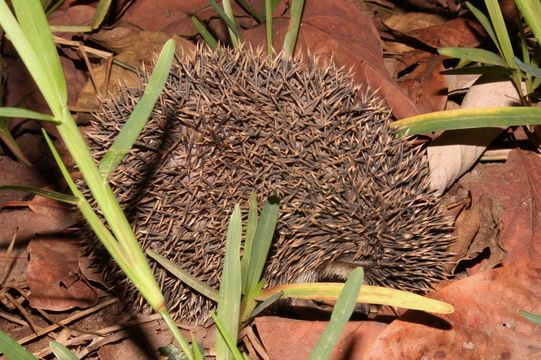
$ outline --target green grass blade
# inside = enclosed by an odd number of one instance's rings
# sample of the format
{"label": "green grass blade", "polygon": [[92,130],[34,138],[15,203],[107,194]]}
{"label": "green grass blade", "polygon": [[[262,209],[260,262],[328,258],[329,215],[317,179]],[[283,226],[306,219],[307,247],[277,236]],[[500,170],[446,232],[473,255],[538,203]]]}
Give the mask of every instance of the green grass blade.
{"label": "green grass blade", "polygon": [[[59,89],[55,87],[55,81],[50,70],[45,68],[42,61],[42,57],[57,57],[56,50],[54,54],[44,54],[38,55],[33,46],[28,40],[21,27],[17,22],[11,11],[4,0],[0,0],[0,26],[2,27],[14,46],[46,101],[55,116],[57,116],[62,112],[61,109],[64,105],[60,100]],[[35,3],[35,0],[29,0],[28,3]],[[48,33],[48,24],[47,29],[42,31]],[[41,7],[38,1],[37,5]]]}
{"label": "green grass blade", "polygon": [[512,60],[514,56],[513,48],[510,39],[498,0],[485,0],[490,19],[493,26],[502,53],[501,54],[505,61],[508,66],[511,67],[516,68],[516,66]]}
{"label": "green grass blade", "polygon": [[175,48],[175,42],[170,38],[163,47],[153,72],[146,87],[143,95],[137,104],[115,140],[102,159],[99,168],[100,173],[105,180],[129,151],[139,136],[151,113],[168,77],[172,64]]}
{"label": "green grass blade", "polygon": [[[12,3],[19,24],[27,40],[30,44],[34,52],[41,55],[39,59],[41,67],[48,73],[47,80],[47,85],[56,97],[56,102],[60,105],[64,106],[67,102],[67,89],[64,75],[53,39],[49,30],[49,26],[40,2],[37,0],[14,0]],[[24,54],[19,53],[22,59]]]}
{"label": "green grass blade", "polygon": [[180,267],[176,264],[167,259],[151,249],[147,249],[146,254],[156,261],[168,271],[193,289],[212,300],[217,302],[219,299],[219,295],[218,291]]}
{"label": "green grass blade", "polygon": [[245,0],[237,0],[238,3],[251,15],[260,23],[263,23],[265,20],[261,14],[260,14]]}
{"label": "green grass blade", "polygon": [[111,0],[100,0],[97,5],[95,13],[91,23],[91,27],[93,30],[98,28],[101,24],[105,18],[109,9],[111,4]]}
{"label": "green grass blade", "polygon": [[[222,323],[226,333],[236,342],[238,334],[240,311],[241,291],[240,254],[240,250],[242,234],[242,222],[240,208],[236,205],[231,216],[227,232],[223,271],[220,286],[219,299],[217,309],[217,316]],[[217,338],[216,349],[217,358],[226,359],[230,359],[231,357],[226,343]]]}
{"label": "green grass blade", "polygon": [[272,4],[272,0],[265,0],[265,13],[266,21],[265,19],[266,35],[267,52],[270,57],[273,53],[273,40],[272,23],[273,15]]}
{"label": "green grass blade", "polygon": [[205,25],[198,20],[195,16],[192,16],[191,19],[194,25],[198,31],[202,36],[207,44],[212,50],[216,50],[217,46],[218,48],[218,43],[212,34],[206,29]]}
{"label": "green grass blade", "polygon": [[[229,20],[233,23],[235,29],[237,29],[236,22],[235,24],[235,19],[230,0],[222,0],[222,4],[224,9],[224,11]],[[231,40],[234,48],[238,48],[240,39],[240,34],[237,30],[237,32],[233,32],[231,28],[229,30]]]}
{"label": "green grass blade", "polygon": [[541,324],[541,317],[540,315],[536,315],[523,310],[520,310],[519,313],[525,318],[529,320],[538,324]]}
{"label": "green grass blade", "polygon": [[[228,333],[225,325],[220,318],[211,312],[211,316],[214,320],[219,333],[221,337],[217,337],[217,343],[219,339],[224,342],[229,350],[229,354],[231,354],[235,360],[242,360],[244,359],[237,347],[236,342],[230,335],[230,333]],[[219,360],[227,358],[217,353],[215,359]]]}
{"label": "green grass blade", "polygon": [[284,55],[287,57],[292,57],[294,53],[301,22],[303,9],[304,5],[304,0],[293,0],[291,6],[289,27],[284,39],[283,48]]}
{"label": "green grass blade", "polygon": [[246,295],[247,287],[247,279],[251,258],[254,240],[257,229],[258,223],[258,217],[257,200],[256,195],[252,193],[249,199],[249,210],[244,245],[244,249],[242,258],[241,263],[242,285],[242,293]]}
{"label": "green grass blade", "polygon": [[19,344],[7,334],[0,329],[0,352],[4,354],[9,360],[38,360],[32,354]]}
{"label": "green grass blade", "polygon": [[274,234],[278,217],[279,209],[279,202],[278,197],[271,197],[265,202],[258,225],[250,258],[250,263],[246,283],[247,295],[252,296],[255,289],[260,281],[267,258],[268,253]]}
{"label": "green grass blade", "polygon": [[61,6],[64,1],[65,0],[57,0],[56,3],[49,7],[51,1],[47,1],[47,5],[43,7],[45,8],[43,9],[47,9],[46,14],[47,17],[55,11]]}
{"label": "green grass blade", "polygon": [[514,57],[513,60],[518,66],[521,70],[528,74],[532,75],[536,77],[541,78],[541,68],[527,64],[523,62],[519,59],[516,57]]}
{"label": "green grass blade", "polygon": [[477,19],[483,27],[490,37],[500,53],[501,55],[502,50],[498,41],[496,34],[492,25],[489,19],[486,15],[473,5],[469,2],[466,2],[466,5],[468,8]]}
{"label": "green grass blade", "polygon": [[[234,19],[230,18],[222,8],[217,4],[215,0],[208,0],[210,4],[213,8],[219,15],[229,28],[230,33],[232,42],[234,47],[237,48],[238,46],[238,41],[242,40],[240,33],[238,30],[234,21]],[[224,0],[224,7],[226,5]]]}
{"label": "green grass blade", "polygon": [[51,349],[58,359],[59,360],[79,360],[79,358],[72,353],[68,348],[56,341],[53,340],[49,342],[49,345]]}
{"label": "green grass blade", "polygon": [[390,126],[397,129],[399,133],[404,134],[412,135],[437,131],[487,127],[502,127],[524,125],[537,125],[541,124],[541,108],[529,107],[503,107],[495,108],[461,109],[429,113],[411,117],[390,123]]}
{"label": "green grass blade", "polygon": [[193,333],[191,331],[191,345],[195,360],[204,360],[204,358],[200,348]]}
{"label": "green grass blade", "polygon": [[483,49],[473,48],[447,47],[438,49],[438,52],[442,55],[448,56],[470,61],[477,62],[505,67],[509,67],[506,63],[501,57],[494,53]]}
{"label": "green grass blade", "polygon": [[535,37],[540,44],[541,34],[541,1],[537,0],[515,0],[515,3]]}
{"label": "green grass blade", "polygon": [[364,273],[362,268],[356,268],[349,276],[337,301],[332,312],[330,320],[328,324],[318,340],[317,344],[312,350],[308,358],[310,360],[328,359],[334,348],[342,331],[352,314],[356,304],[356,300],[364,280]]}
{"label": "green grass blade", "polygon": [[30,186],[8,185],[0,185],[0,190],[7,190],[20,191],[34,194],[46,197],[55,200],[74,205],[78,205],[80,203],[80,199],[74,196],[54,191],[36,187]]}
{"label": "green grass blade", "polygon": [[34,111],[13,107],[0,107],[0,117],[20,118],[33,119],[47,121],[52,122],[56,124],[60,124],[55,118],[50,115],[36,112]]}

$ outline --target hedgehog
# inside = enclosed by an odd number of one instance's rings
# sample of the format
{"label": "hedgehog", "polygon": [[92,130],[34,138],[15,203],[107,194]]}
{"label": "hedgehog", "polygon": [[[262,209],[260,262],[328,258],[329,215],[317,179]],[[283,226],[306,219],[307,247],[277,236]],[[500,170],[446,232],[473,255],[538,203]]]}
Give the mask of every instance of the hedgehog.
{"label": "hedgehog", "polygon": [[[193,56],[175,61],[165,86],[146,126],[131,151],[110,177],[111,184],[144,250],[150,247],[215,288],[219,286],[229,214],[236,203],[246,203],[250,193],[255,192],[260,200],[276,194],[280,200],[280,215],[264,275],[267,286],[299,282],[345,281],[351,269],[361,265],[365,272],[365,283],[426,294],[433,282],[447,276],[442,266],[447,261],[451,227],[428,181],[428,166],[423,148],[399,137],[389,128],[390,111],[373,90],[353,84],[351,75],[329,62],[324,65],[310,58],[304,61],[277,56],[273,58],[246,46],[237,49],[219,48],[216,52],[200,45]],[[89,136],[92,150],[97,162],[112,143],[143,92],[143,85],[139,88],[124,88],[118,97],[105,101],[102,112],[96,114]],[[205,323],[216,304],[187,287],[156,264],[152,265],[173,317],[193,324]],[[101,269],[108,281],[138,308],[144,307],[144,301],[123,277],[111,259]],[[93,246],[93,255],[101,252]]]}

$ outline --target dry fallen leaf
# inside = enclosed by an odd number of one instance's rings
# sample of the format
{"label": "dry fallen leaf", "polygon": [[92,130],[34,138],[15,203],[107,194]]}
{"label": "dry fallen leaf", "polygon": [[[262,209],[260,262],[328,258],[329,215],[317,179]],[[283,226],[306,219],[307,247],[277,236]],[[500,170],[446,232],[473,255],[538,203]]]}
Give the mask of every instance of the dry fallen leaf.
{"label": "dry fallen leaf", "polygon": [[98,300],[97,292],[87,282],[79,271],[78,262],[78,256],[79,248],[77,240],[65,235],[61,237],[41,237],[33,239],[28,246],[30,257],[27,272],[27,281],[31,291],[31,300],[30,305],[35,308],[58,311],[68,310],[74,308],[85,308],[95,305]]}

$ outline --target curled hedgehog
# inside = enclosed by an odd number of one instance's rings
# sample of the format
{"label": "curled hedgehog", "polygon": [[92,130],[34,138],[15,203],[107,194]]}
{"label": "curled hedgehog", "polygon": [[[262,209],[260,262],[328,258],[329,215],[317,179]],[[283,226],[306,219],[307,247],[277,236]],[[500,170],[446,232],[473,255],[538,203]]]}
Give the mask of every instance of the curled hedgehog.
{"label": "curled hedgehog", "polygon": [[[143,248],[151,248],[212,286],[218,287],[223,261],[224,244],[229,215],[236,203],[246,203],[250,193],[255,192],[260,200],[276,194],[280,199],[280,217],[264,275],[268,286],[295,282],[344,281],[353,267],[363,266],[366,284],[385,286],[420,293],[427,292],[432,281],[446,277],[442,265],[448,257],[450,223],[443,215],[428,181],[428,167],[423,150],[396,136],[388,126],[390,112],[374,92],[354,86],[350,76],[329,64],[324,66],[278,57],[272,59],[246,47],[236,50],[221,48],[214,52],[199,46],[193,57],[175,62],[164,89],[146,126],[132,150],[109,178]],[[120,97],[106,102],[102,113],[97,114],[89,140],[97,161],[114,140],[142,94],[143,89],[124,89]],[[174,316],[190,323],[206,322],[214,305],[212,301],[196,293],[155,264],[154,270]],[[144,301],[126,281],[119,281],[120,272],[111,259],[102,267],[106,278],[141,307]]]}

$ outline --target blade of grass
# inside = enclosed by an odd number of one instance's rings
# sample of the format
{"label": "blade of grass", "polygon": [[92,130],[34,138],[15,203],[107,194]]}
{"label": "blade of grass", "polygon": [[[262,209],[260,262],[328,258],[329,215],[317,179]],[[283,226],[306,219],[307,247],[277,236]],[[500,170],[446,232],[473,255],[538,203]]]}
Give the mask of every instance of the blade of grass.
{"label": "blade of grass", "polygon": [[193,350],[194,356],[196,360],[204,360],[203,354],[202,354],[199,346],[193,333],[191,333],[191,337],[192,345],[191,345]]}
{"label": "blade of grass", "polygon": [[98,28],[101,24],[105,18],[109,9],[111,4],[111,0],[100,0],[97,5],[96,8],[93,19],[92,18],[91,26],[92,30],[94,30]]}
{"label": "blade of grass", "polygon": [[115,140],[102,159],[99,166],[100,173],[105,181],[109,175],[118,165],[129,151],[137,139],[147,121],[162,90],[169,75],[174,55],[175,48],[175,44],[174,40],[170,39],[165,44],[160,54],[154,70],[144,91],[143,95],[137,104]]}
{"label": "blade of grass", "polygon": [[273,43],[272,20],[273,13],[272,4],[272,0],[265,0],[265,15],[266,19],[265,21],[266,31],[266,35],[267,53],[270,57],[273,53]]}
{"label": "blade of grass", "polygon": [[529,320],[538,324],[541,324],[541,317],[540,315],[536,315],[523,310],[520,310],[519,313],[525,318]]}
{"label": "blade of grass", "polygon": [[404,134],[412,135],[437,131],[487,127],[503,127],[523,125],[536,125],[541,124],[541,108],[527,107],[499,107],[495,108],[461,109],[429,113],[411,117],[390,123],[390,126],[397,129],[400,134]]}
{"label": "blade of grass", "polygon": [[[231,354],[235,360],[242,360],[244,359],[242,355],[238,349],[236,343],[227,331],[226,327],[217,315],[211,312],[211,316],[214,320],[219,333],[221,337],[217,337],[217,340],[220,339],[224,342],[229,350],[229,354]],[[225,359],[226,358],[217,354],[216,357],[217,360]]]}
{"label": "blade of grass", "polygon": [[251,15],[260,23],[262,23],[266,20],[245,0],[237,0],[238,3]]}
{"label": "blade of grass", "polygon": [[80,199],[74,196],[54,191],[36,187],[29,186],[9,185],[0,185],[0,190],[7,190],[20,191],[34,194],[46,197],[55,200],[74,205],[79,205]]}
{"label": "blade of grass", "polygon": [[[375,286],[363,285],[363,292],[357,297],[357,302],[372,304],[378,304],[399,307],[436,313],[447,314],[451,313],[455,310],[452,306],[444,302],[428,298],[415,294],[394,289]],[[298,284],[282,285],[262,290],[256,300],[263,301],[281,291],[284,291],[284,297],[289,297],[327,301],[333,301],[337,299],[343,287],[344,283],[307,283],[303,284]]]}
{"label": "blade of grass", "polygon": [[192,16],[191,19],[194,25],[198,31],[202,36],[207,44],[212,50],[216,50],[217,46],[218,48],[218,43],[212,34],[206,29],[205,25],[198,20],[195,16]]}
{"label": "blade of grass", "polygon": [[253,246],[250,256],[250,262],[248,270],[248,274],[246,280],[246,292],[247,296],[252,296],[255,289],[260,281],[265,263],[267,259],[268,252],[273,238],[279,211],[279,202],[278,198],[273,196],[268,199],[265,203],[262,211],[260,220],[258,224]]}
{"label": "blade of grass", "polygon": [[501,57],[494,53],[483,49],[471,48],[448,47],[438,49],[438,52],[442,55],[448,56],[475,62],[479,62],[494,65],[505,67],[509,67],[507,63]]}
{"label": "blade of grass", "polygon": [[[231,5],[230,0],[222,0],[222,4],[224,9],[224,11],[229,20],[233,23],[235,29],[237,29],[234,14]],[[231,28],[229,30],[231,40],[234,48],[238,48],[240,39],[240,33],[236,32],[233,32]]]}
{"label": "blade of grass", "polygon": [[514,57],[513,60],[518,66],[524,72],[539,78],[541,77],[541,68],[527,64],[523,62],[519,59],[516,57]]}
{"label": "blade of grass", "polygon": [[146,249],[146,254],[155,260],[168,271],[193,289],[212,300],[217,302],[219,299],[219,292],[204,282],[200,280],[185,270],[181,268],[176,264],[167,259],[154,251],[150,249]]}
{"label": "blade of grass", "polygon": [[258,222],[258,217],[257,200],[256,196],[253,192],[249,198],[249,209],[246,232],[245,236],[244,247],[243,255],[241,261],[242,287],[242,293],[246,295],[247,287],[247,279],[248,271],[251,259],[252,251],[255,235],[257,230]]}
{"label": "blade of grass", "polygon": [[[14,46],[35,82],[55,117],[59,116],[62,112],[62,105],[60,92],[56,85],[56,81],[53,77],[53,71],[46,68],[41,60],[32,44],[28,41],[27,37],[22,28],[17,22],[11,11],[4,0],[0,1],[0,26],[2,27]],[[31,9],[30,16],[37,14],[35,9]],[[36,17],[43,16],[39,14]],[[48,30],[48,23],[46,25]]]}
{"label": "blade of grass", "polygon": [[515,0],[515,3],[535,37],[538,43],[540,43],[541,35],[541,2],[538,0]]}
{"label": "blade of grass", "polygon": [[322,359],[328,359],[338,341],[340,334],[347,323],[352,314],[356,304],[356,299],[361,290],[361,286],[364,280],[364,273],[362,268],[356,268],[349,276],[340,294],[332,312],[330,320],[328,324],[318,340],[317,344],[312,350],[308,358],[309,360]]}
{"label": "blade of grass", "polygon": [[303,9],[304,5],[304,0],[293,0],[290,11],[290,20],[287,33],[286,34],[283,45],[283,52],[285,56],[289,58],[293,56],[296,44],[301,22]]}
{"label": "blade of grass", "polygon": [[0,350],[8,359],[13,360],[38,360],[32,354],[19,344],[7,334],[4,331],[0,330]]}
{"label": "blade of grass", "polygon": [[79,360],[79,358],[72,353],[69,349],[60,343],[56,341],[53,340],[49,342],[49,345],[51,349],[58,359],[59,360]]}
{"label": "blade of grass", "polygon": [[52,116],[47,114],[39,113],[34,111],[13,107],[0,107],[0,117],[20,118],[33,119],[51,122],[58,124],[60,123]]}
{"label": "blade of grass", "polygon": [[[227,232],[225,253],[222,277],[220,283],[219,299],[217,309],[217,317],[223,325],[225,333],[232,337],[233,342],[236,344],[238,334],[240,310],[241,293],[240,256],[240,250],[242,234],[242,223],[240,207],[236,205],[231,216]],[[216,344],[216,355],[218,359],[230,359],[231,355],[227,343],[218,337]]]}
{"label": "blade of grass", "polygon": [[[234,22],[228,16],[221,7],[217,4],[215,0],[208,0],[210,4],[213,8],[220,16],[224,21],[228,27],[230,32],[234,35],[232,36],[231,37],[233,43],[233,39],[240,40],[241,40],[241,36]],[[236,47],[237,47],[234,42],[233,44],[235,48]]]}
{"label": "blade of grass", "polygon": [[490,19],[495,31],[496,37],[500,46],[501,50],[501,54],[507,65],[510,67],[516,68],[516,66],[512,60],[514,56],[513,48],[510,39],[501,10],[498,0],[485,0]]}
{"label": "blade of grass", "polygon": [[[56,47],[49,31],[42,31],[41,29],[48,28],[48,23],[43,13],[43,10],[32,5],[30,1],[17,0],[12,2],[20,27],[32,47],[33,51],[39,54],[45,54],[56,53]],[[67,88],[62,68],[58,56],[41,56],[39,60],[42,68],[50,74],[46,77],[48,81],[47,85],[57,98],[57,104],[63,104],[67,103]]]}
{"label": "blade of grass", "polygon": [[488,17],[481,11],[469,2],[466,2],[466,5],[468,8],[480,23],[488,34],[498,49],[499,53],[502,54],[502,49],[497,39],[496,34],[492,25]]}

